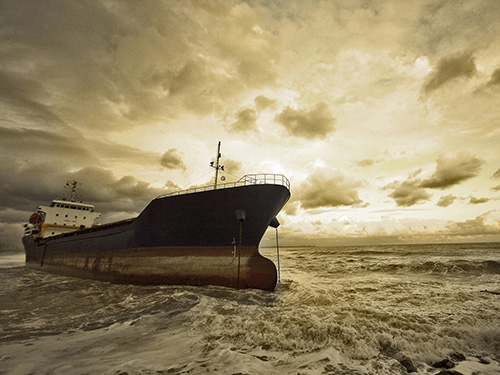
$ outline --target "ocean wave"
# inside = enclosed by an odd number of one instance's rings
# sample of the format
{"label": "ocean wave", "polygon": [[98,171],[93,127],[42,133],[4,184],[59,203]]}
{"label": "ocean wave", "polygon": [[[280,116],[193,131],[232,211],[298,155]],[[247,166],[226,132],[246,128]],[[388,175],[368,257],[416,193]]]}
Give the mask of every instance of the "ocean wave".
{"label": "ocean wave", "polygon": [[[383,248],[379,251],[374,247],[375,253],[354,253],[355,249],[341,250],[311,249],[284,251],[281,260],[281,282],[273,292],[212,287],[119,285],[55,276],[17,266],[8,267],[0,272],[0,292],[1,366],[7,374],[19,372],[36,374],[91,373],[135,374],[158,373],[261,373],[400,374],[404,372],[399,362],[402,357],[410,357],[418,367],[419,374],[435,373],[429,365],[455,352],[463,353],[477,373],[492,374],[499,371],[500,317],[498,313],[498,296],[481,290],[498,290],[500,264],[494,253],[480,254],[465,249],[463,254],[454,247],[430,251],[433,255],[416,253],[418,248]],[[479,364],[477,357],[487,358],[491,365]]]}
{"label": "ocean wave", "polygon": [[372,272],[389,273],[397,273],[406,272],[410,273],[449,274],[469,274],[473,275],[490,274],[500,274],[500,262],[492,260],[467,260],[456,259],[452,260],[438,260],[394,262],[379,262],[368,265],[359,265],[360,270]]}

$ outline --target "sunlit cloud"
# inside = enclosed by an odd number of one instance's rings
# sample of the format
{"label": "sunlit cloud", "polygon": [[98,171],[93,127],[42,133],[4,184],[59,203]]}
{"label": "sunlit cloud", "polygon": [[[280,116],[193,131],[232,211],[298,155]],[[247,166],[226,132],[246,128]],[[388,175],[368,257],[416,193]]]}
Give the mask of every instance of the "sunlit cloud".
{"label": "sunlit cloud", "polygon": [[491,200],[488,198],[481,198],[471,197],[469,201],[470,204],[480,204],[485,203]]}
{"label": "sunlit cloud", "polygon": [[432,71],[423,87],[425,94],[435,90],[449,82],[460,77],[471,77],[476,72],[476,68],[473,54],[470,52],[466,52],[444,57],[439,60],[436,68]]}
{"label": "sunlit cloud", "polygon": [[272,107],[276,102],[276,100],[270,99],[263,95],[258,95],[260,96],[255,97],[254,101],[259,111]]}
{"label": "sunlit cloud", "polygon": [[389,188],[394,188],[393,192],[388,196],[394,199],[398,206],[408,207],[420,203],[430,200],[431,195],[426,192],[421,186],[420,180],[409,179],[400,183],[396,182],[386,187]]}
{"label": "sunlit cloud", "polygon": [[500,233],[500,221],[493,222],[490,224],[487,223],[489,212],[478,216],[476,218],[463,221],[451,222],[447,228],[450,234],[464,236],[471,235],[475,236],[480,235],[496,234]]}
{"label": "sunlit cloud", "polygon": [[420,186],[426,188],[444,189],[462,182],[473,177],[477,176],[484,161],[466,152],[462,152],[457,154],[450,153],[446,153],[440,156],[436,161],[436,170],[432,176],[422,181]]}
{"label": "sunlit cloud", "polygon": [[287,106],[280,114],[276,116],[275,120],[284,127],[290,135],[306,138],[307,139],[324,138],[334,131],[335,118],[332,115],[326,103],[320,102],[314,108],[309,111],[305,110],[297,110]]}
{"label": "sunlit cloud", "polygon": [[[388,196],[394,199],[398,206],[405,206],[407,207],[430,200],[431,196],[425,189],[445,189],[477,176],[484,161],[468,153],[464,152],[456,154],[448,152],[439,156],[436,162],[436,171],[427,179],[415,178],[423,171],[420,169],[411,174],[406,181],[400,182],[394,182],[384,187],[384,189],[393,189],[393,192]],[[447,196],[441,197],[437,205],[441,207],[449,206],[455,198],[452,194]]]}
{"label": "sunlit cloud", "polygon": [[362,183],[348,178],[339,171],[327,168],[317,169],[297,188],[295,194],[295,199],[299,201],[303,209],[310,209],[324,207],[353,206],[362,204],[363,202],[359,197],[357,189],[362,186]]}
{"label": "sunlit cloud", "polygon": [[443,207],[447,207],[452,204],[455,201],[456,197],[450,194],[449,195],[443,196],[441,196],[437,204],[438,206]]}

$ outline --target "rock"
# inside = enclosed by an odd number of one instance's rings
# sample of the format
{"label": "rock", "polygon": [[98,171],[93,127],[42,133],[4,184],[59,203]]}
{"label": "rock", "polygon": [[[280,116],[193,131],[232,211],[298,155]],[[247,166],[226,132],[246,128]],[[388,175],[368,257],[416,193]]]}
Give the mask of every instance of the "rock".
{"label": "rock", "polygon": [[413,363],[411,359],[407,357],[404,357],[401,361],[400,359],[400,364],[405,367],[408,373],[415,372],[417,372],[417,368],[416,367]]}
{"label": "rock", "polygon": [[466,360],[465,356],[461,353],[456,352],[449,355],[449,356],[452,361],[459,362],[464,361]]}
{"label": "rock", "polygon": [[448,359],[444,359],[444,360],[437,362],[432,365],[432,367],[437,368],[441,368],[450,369],[454,367],[455,367],[455,363]]}
{"label": "rock", "polygon": [[487,359],[483,357],[478,357],[479,363],[484,364],[489,364],[491,363],[490,360]]}
{"label": "rock", "polygon": [[256,358],[260,360],[265,362],[269,361],[269,358],[267,356],[263,355],[264,356],[252,355]]}
{"label": "rock", "polygon": [[436,374],[437,375],[463,375],[463,374],[457,371],[453,370],[443,370]]}

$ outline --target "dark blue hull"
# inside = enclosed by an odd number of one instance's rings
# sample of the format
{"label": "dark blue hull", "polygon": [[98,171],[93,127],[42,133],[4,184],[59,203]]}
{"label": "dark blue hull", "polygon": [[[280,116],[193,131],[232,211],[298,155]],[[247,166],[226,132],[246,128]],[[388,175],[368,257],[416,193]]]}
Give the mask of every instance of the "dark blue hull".
{"label": "dark blue hull", "polygon": [[120,283],[155,284],[221,285],[238,288],[254,288],[270,290],[275,288],[277,275],[274,263],[258,254],[258,246],[267,228],[291,196],[287,186],[270,184],[255,184],[159,198],[152,201],[136,219],[99,226],[43,239],[34,239],[31,235],[23,238],[26,251],[26,264],[30,267],[60,274]]}

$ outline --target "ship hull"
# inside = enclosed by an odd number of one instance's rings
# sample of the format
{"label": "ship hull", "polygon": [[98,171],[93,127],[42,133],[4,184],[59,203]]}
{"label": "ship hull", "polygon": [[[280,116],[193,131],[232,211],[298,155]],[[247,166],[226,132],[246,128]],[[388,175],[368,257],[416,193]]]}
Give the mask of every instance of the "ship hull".
{"label": "ship hull", "polygon": [[238,288],[252,288],[270,290],[276,287],[277,275],[275,264],[258,252],[258,245],[267,228],[291,195],[286,187],[278,185],[253,185],[154,199],[136,219],[36,240],[31,236],[23,237],[26,253],[26,263],[28,267],[62,275],[119,283],[151,285],[159,284],[182,285],[217,285]]}

